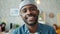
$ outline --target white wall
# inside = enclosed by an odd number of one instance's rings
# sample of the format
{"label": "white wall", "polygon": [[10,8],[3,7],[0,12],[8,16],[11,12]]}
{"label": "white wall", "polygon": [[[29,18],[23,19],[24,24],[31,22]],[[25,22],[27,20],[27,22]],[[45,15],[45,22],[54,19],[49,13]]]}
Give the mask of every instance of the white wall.
{"label": "white wall", "polygon": [[23,22],[20,16],[16,16],[14,17],[10,15],[10,9],[13,8],[18,8],[18,4],[22,1],[20,0],[0,0],[0,15],[1,19],[0,17],[1,21],[2,21],[6,22],[7,26],[6,24],[7,30],[11,27],[9,27],[10,23],[15,23],[16,25],[16,23],[20,25],[24,24],[23,23]]}

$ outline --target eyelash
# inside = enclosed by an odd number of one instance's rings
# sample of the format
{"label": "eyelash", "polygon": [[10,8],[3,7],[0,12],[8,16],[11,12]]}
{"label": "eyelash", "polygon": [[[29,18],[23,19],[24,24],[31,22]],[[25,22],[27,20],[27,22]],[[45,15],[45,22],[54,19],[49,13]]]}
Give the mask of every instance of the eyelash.
{"label": "eyelash", "polygon": [[28,11],[24,10],[23,10],[24,13]]}

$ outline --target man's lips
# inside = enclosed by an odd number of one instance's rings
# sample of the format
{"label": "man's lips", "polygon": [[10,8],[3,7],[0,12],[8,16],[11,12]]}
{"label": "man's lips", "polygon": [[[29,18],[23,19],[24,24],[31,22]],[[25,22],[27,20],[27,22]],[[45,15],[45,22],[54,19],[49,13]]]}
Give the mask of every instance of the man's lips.
{"label": "man's lips", "polygon": [[37,16],[36,15],[30,14],[31,15],[27,15],[26,14],[25,19],[29,19],[27,18],[32,19],[33,19]]}
{"label": "man's lips", "polygon": [[35,21],[35,18],[33,17],[28,17],[27,21],[28,20],[31,21]]}

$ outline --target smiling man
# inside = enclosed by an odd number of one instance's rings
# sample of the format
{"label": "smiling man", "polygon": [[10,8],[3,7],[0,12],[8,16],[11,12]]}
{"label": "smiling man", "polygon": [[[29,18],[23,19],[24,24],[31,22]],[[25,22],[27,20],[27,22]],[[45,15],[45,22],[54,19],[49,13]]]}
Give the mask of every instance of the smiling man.
{"label": "smiling man", "polygon": [[53,29],[54,28],[47,25],[39,23],[38,24],[38,19],[39,11],[34,3],[35,2],[33,2],[30,0],[24,0],[19,6],[20,14],[25,23],[24,25],[20,27],[15,30],[14,30],[12,34],[56,34],[55,30]]}

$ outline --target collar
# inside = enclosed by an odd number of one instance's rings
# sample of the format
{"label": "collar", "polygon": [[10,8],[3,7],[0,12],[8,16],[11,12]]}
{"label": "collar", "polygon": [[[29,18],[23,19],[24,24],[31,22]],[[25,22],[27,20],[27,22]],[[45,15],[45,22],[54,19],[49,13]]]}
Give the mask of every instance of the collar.
{"label": "collar", "polygon": [[27,27],[25,23],[25,32],[28,33],[29,33],[28,27]]}
{"label": "collar", "polygon": [[[40,27],[42,27],[41,23],[38,23],[38,26],[36,32],[42,32],[42,28]],[[25,23],[25,31],[26,33],[30,33],[27,26],[26,25]]]}

